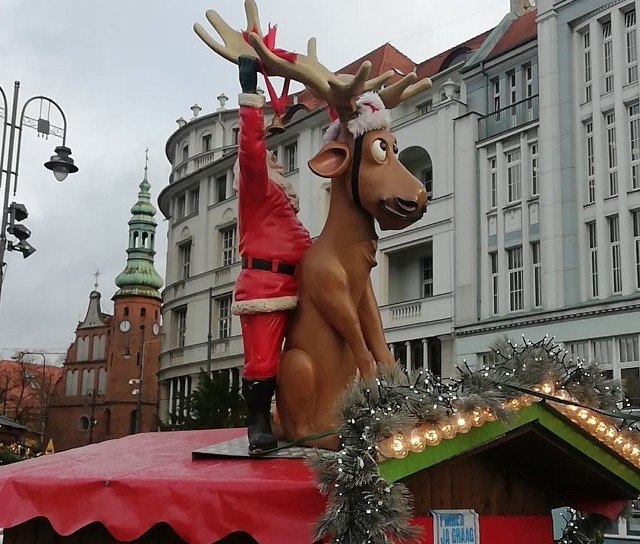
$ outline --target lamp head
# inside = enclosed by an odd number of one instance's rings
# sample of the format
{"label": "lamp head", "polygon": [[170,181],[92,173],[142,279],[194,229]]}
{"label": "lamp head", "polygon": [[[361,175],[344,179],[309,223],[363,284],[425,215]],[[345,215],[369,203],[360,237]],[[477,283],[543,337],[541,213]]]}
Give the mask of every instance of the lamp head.
{"label": "lamp head", "polygon": [[57,146],[55,149],[55,154],[51,157],[49,161],[44,164],[45,167],[53,172],[55,178],[59,181],[64,181],[68,174],[78,172],[78,167],[74,165],[74,160],[70,156],[71,152],[70,148],[63,146]]}

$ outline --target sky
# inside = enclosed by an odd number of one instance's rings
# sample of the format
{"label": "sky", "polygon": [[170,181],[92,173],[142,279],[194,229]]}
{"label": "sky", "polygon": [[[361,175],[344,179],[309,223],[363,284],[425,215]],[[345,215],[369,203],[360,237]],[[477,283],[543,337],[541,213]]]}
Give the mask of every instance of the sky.
{"label": "sky", "polygon": [[[67,118],[67,142],[79,171],[60,184],[43,165],[61,142],[56,137],[42,138],[30,127],[23,130],[17,194],[10,199],[25,204],[30,214],[24,223],[33,232],[29,241],[38,250],[26,260],[18,252],[5,253],[6,273],[0,301],[0,358],[9,358],[17,349],[45,353],[53,362],[71,345],[78,321],[84,317],[97,271],[104,312],[112,312],[115,276],[125,267],[130,209],[135,202],[145,163],[145,148],[149,149],[149,177],[154,205],[171,169],[163,149],[179,117],[192,118],[190,107],[197,102],[205,114],[218,108],[217,96],[223,92],[231,99],[226,107],[234,107],[238,89],[236,67],[216,55],[201,42],[191,28],[198,21],[216,37],[204,14],[214,8],[233,28],[245,29],[243,0],[29,0],[0,0],[0,84],[11,105],[14,81],[20,81],[19,109],[32,96],[46,95],[60,105]],[[269,22],[278,24],[278,47],[305,53],[308,37],[316,36],[319,60],[334,71],[388,41],[418,63],[495,26],[509,12],[509,0],[449,0],[441,4],[427,0],[325,0],[313,3],[306,0],[258,0],[263,31]],[[156,270],[164,277],[167,223],[158,211]],[[35,100],[24,114],[37,118],[40,110]],[[60,118],[52,110],[51,120],[56,125]]]}

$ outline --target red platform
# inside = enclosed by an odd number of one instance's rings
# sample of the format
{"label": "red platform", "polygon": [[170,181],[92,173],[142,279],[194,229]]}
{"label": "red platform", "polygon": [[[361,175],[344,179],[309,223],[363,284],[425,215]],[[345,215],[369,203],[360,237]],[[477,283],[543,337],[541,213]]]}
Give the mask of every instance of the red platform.
{"label": "red platform", "polygon": [[302,459],[264,459],[250,460],[220,459],[192,460],[191,452],[196,449],[242,436],[245,428],[178,432],[144,433],[0,467],[0,527],[9,528],[39,516],[46,517],[59,535],[68,535],[93,522],[101,522],[117,540],[127,541],[136,539],[159,521],[166,521],[183,540],[193,544],[210,544],[235,531],[245,531],[262,544],[280,544],[285,533],[290,543],[311,543],[314,524],[324,509],[325,501],[318,491],[309,470]]}

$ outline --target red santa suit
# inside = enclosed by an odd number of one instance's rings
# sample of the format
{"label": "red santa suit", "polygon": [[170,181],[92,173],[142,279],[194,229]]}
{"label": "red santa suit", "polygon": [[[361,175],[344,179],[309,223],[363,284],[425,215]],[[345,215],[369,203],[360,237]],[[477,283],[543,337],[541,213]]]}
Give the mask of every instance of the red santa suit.
{"label": "red santa suit", "polygon": [[238,158],[239,166],[238,195],[239,223],[239,251],[242,258],[242,269],[236,282],[232,312],[240,316],[245,356],[244,377],[248,379],[263,379],[275,376],[290,310],[297,305],[297,285],[298,265],[304,252],[311,244],[310,235],[297,217],[296,212],[284,189],[270,178],[267,163],[263,113],[264,97],[256,94],[241,93],[239,97],[240,122]]}

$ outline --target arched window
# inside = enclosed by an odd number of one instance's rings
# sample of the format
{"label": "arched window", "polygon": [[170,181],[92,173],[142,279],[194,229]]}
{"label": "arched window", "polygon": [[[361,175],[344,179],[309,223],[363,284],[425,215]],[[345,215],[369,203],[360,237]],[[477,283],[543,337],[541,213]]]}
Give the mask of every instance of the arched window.
{"label": "arched window", "polygon": [[133,235],[133,247],[136,248],[138,247],[139,240],[138,239],[138,232],[134,232]]}
{"label": "arched window", "polygon": [[143,234],[142,232],[142,247],[147,248],[148,248],[148,233],[144,232]]}
{"label": "arched window", "polygon": [[210,133],[206,133],[202,135],[201,142],[202,146],[201,147],[201,152],[206,152],[211,150],[212,148],[212,134]]}
{"label": "arched window", "polygon": [[130,307],[126,306],[125,305],[123,313],[124,317],[128,317],[129,315],[129,308]]}
{"label": "arched window", "polygon": [[88,360],[89,349],[89,345],[90,337],[77,337],[77,342],[76,361],[84,361]]}
{"label": "arched window", "polygon": [[145,309],[144,307],[140,309],[140,317],[145,317],[146,315],[146,307]]}
{"label": "arched window", "polygon": [[104,393],[106,393],[107,381],[107,372],[106,368],[100,368],[98,372],[98,389]]}
{"label": "arched window", "polygon": [[402,151],[399,156],[400,162],[417,178],[422,182],[425,187],[428,197],[431,198],[433,191],[433,166],[431,158],[428,152],[423,148],[419,146],[412,146]]}
{"label": "arched window", "polygon": [[85,395],[95,388],[95,369],[84,369],[82,372],[82,377],[81,394]]}
{"label": "arched window", "polygon": [[77,396],[78,392],[78,370],[69,370],[66,372],[65,395],[68,396]]}
{"label": "arched window", "polygon": [[105,353],[106,335],[94,335],[93,339],[92,360],[101,360],[105,358]]}
{"label": "arched window", "polygon": [[107,436],[111,434],[111,411],[108,407],[104,412],[104,432]]}

